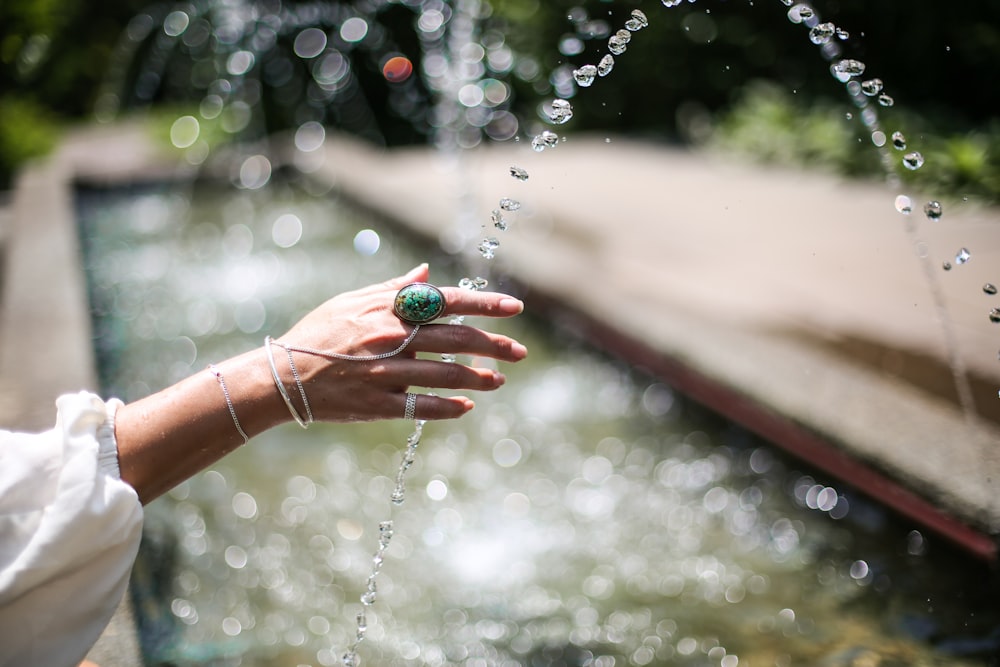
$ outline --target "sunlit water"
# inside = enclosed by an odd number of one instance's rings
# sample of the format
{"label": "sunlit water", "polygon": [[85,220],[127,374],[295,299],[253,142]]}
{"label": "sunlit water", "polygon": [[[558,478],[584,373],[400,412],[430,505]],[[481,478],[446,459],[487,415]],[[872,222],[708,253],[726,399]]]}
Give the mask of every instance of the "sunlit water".
{"label": "sunlit water", "polygon": [[[354,640],[383,520],[394,516],[394,533],[380,565],[377,600],[366,612],[363,664],[498,665],[994,665],[1000,646],[996,575],[932,542],[841,487],[835,488],[744,432],[685,402],[667,387],[591,352],[557,324],[522,316],[501,327],[530,345],[530,360],[505,368],[509,383],[497,393],[477,396],[477,410],[460,421],[428,424],[408,475],[406,504],[394,508],[390,499],[411,423],[291,426],[262,435],[212,469],[184,483],[148,508],[147,540],[133,580],[144,644],[153,664],[335,665]],[[296,187],[276,183],[261,191],[199,190],[192,199],[168,191],[80,199],[106,392],[131,400],[279,333],[308,309],[334,293],[388,277],[430,257],[435,283],[455,284],[464,272],[403,235],[331,198],[308,196]]]}

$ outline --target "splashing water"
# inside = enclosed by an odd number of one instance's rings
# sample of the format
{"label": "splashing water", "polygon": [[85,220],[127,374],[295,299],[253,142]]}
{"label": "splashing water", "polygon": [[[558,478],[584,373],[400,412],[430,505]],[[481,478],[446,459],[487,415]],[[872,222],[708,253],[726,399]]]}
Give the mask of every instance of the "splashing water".
{"label": "splashing water", "polygon": [[610,54],[605,54],[599,62],[597,68],[598,75],[601,77],[606,77],[613,71],[615,64],[615,58]]}
{"label": "splashing water", "polygon": [[573,118],[573,109],[571,104],[567,100],[559,98],[552,101],[550,110],[548,113],[549,120],[554,124],[564,124]]}
{"label": "splashing water", "polygon": [[924,164],[924,157],[919,151],[913,151],[903,156],[902,164],[907,169],[913,171],[920,169]]}
{"label": "splashing water", "polygon": [[582,87],[590,87],[594,82],[598,74],[598,68],[593,65],[585,65],[573,71],[573,76],[578,85]]}
{"label": "splashing water", "polygon": [[924,211],[925,215],[929,220],[936,221],[940,220],[943,214],[943,208],[940,202],[936,201],[928,201],[924,206]]}
{"label": "splashing water", "polygon": [[494,237],[488,237],[481,242],[477,249],[484,259],[492,259],[495,257],[496,251],[500,246],[499,241]]}
{"label": "splashing water", "polygon": [[511,176],[517,180],[522,181],[526,181],[529,179],[529,175],[527,171],[520,167],[515,165],[510,167],[509,172]]}
{"label": "splashing water", "polygon": [[512,212],[520,210],[522,206],[520,202],[516,200],[509,198],[502,198],[499,203],[500,208],[505,211]]}

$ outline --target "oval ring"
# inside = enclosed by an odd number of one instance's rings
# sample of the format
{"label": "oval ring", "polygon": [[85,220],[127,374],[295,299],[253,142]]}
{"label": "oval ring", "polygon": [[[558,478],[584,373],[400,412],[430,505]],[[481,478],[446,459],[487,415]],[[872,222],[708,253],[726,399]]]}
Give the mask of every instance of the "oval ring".
{"label": "oval ring", "polygon": [[417,282],[409,284],[401,288],[395,296],[393,308],[395,315],[405,322],[416,325],[424,324],[440,317],[445,310],[446,302],[443,292],[437,287],[428,283]]}

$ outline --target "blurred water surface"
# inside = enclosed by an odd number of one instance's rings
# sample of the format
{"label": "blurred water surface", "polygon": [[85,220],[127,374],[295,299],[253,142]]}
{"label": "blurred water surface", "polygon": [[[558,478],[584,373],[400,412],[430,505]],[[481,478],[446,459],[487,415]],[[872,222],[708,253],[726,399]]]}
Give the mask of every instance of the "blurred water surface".
{"label": "blurred water surface", "polygon": [[[497,325],[530,346],[530,359],[504,369],[509,381],[499,392],[476,397],[477,409],[461,421],[427,424],[400,509],[388,502],[410,424],[315,425],[305,432],[294,424],[269,432],[149,506],[143,552],[133,578],[144,648],[152,665],[335,665],[352,640],[381,520],[396,522],[360,657],[363,664],[424,665],[755,665],[998,665],[1000,633],[996,574],[960,557],[847,490],[818,477],[739,428],[705,412],[652,379],[591,350],[558,323],[531,314]],[[431,260],[433,281],[452,285],[467,274],[454,260],[328,194],[276,179],[261,190],[140,188],[127,192],[80,192],[79,200],[104,391],[131,401],[282,332],[299,317],[328,296],[401,273],[421,261]],[[468,274],[490,276],[482,261]]]}

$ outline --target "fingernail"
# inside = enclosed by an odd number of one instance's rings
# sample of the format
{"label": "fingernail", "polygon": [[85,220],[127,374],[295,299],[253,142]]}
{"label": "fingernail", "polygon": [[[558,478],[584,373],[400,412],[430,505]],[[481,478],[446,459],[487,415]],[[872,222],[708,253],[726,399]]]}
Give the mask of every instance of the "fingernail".
{"label": "fingernail", "polygon": [[501,386],[505,384],[506,380],[505,375],[499,372],[494,372],[493,377],[495,386]]}
{"label": "fingernail", "polygon": [[520,343],[516,342],[511,345],[511,351],[514,357],[521,359],[525,358],[527,355],[527,347]]}
{"label": "fingernail", "polygon": [[406,275],[408,277],[421,272],[428,267],[428,263],[421,263],[409,271]]}
{"label": "fingernail", "polygon": [[517,299],[508,297],[502,299],[499,303],[498,307],[501,312],[507,314],[518,314],[522,312],[524,308],[523,302]]}

